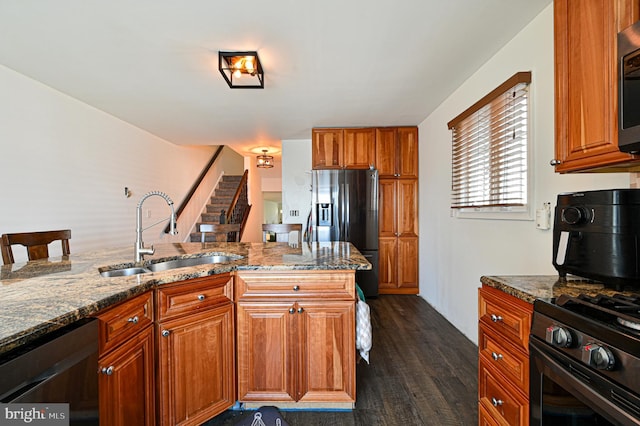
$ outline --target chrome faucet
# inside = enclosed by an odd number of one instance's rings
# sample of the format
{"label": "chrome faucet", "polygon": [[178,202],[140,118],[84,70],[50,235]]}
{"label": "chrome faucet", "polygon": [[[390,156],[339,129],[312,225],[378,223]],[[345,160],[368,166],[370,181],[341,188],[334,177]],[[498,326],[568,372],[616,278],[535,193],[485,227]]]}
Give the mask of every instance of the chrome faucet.
{"label": "chrome faucet", "polygon": [[144,201],[148,198],[154,195],[162,197],[167,203],[171,209],[170,222],[170,229],[169,233],[172,235],[176,235],[178,233],[176,229],[176,219],[173,202],[167,194],[159,191],[151,191],[144,195],[139,202],[137,206],[136,229],[135,258],[135,262],[137,263],[142,261],[145,254],[154,254],[154,249],[152,245],[150,248],[145,248],[142,238],[143,231],[166,220],[166,218],[159,221],[143,229],[142,226],[142,206]]}

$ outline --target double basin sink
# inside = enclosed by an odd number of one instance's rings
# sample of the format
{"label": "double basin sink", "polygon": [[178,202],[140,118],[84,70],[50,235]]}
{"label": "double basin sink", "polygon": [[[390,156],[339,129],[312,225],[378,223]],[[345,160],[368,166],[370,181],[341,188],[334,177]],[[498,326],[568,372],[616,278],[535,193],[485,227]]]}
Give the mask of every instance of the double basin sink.
{"label": "double basin sink", "polygon": [[119,277],[171,270],[184,267],[231,262],[242,258],[242,256],[227,254],[210,254],[197,257],[180,258],[155,262],[151,262],[143,266],[134,266],[114,269],[110,267],[102,267],[98,269],[102,277]]}

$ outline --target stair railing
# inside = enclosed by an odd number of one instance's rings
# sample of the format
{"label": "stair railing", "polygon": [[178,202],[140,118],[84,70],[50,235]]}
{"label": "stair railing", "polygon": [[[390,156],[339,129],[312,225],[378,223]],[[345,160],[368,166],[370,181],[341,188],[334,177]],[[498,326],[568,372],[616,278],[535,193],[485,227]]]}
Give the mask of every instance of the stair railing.
{"label": "stair railing", "polygon": [[251,206],[248,203],[248,170],[245,170],[229,208],[227,212],[226,219],[226,223],[241,223],[240,236],[242,236]]}
{"label": "stair railing", "polygon": [[[181,203],[176,210],[176,220],[180,218],[180,216],[183,212],[188,204],[195,193],[197,189],[204,179],[209,170],[213,165],[217,159],[224,147],[224,145],[220,145],[210,160],[207,164],[203,169],[198,177],[194,182],[190,190],[185,198]],[[164,231],[165,233],[169,233],[170,227],[168,224]]]}

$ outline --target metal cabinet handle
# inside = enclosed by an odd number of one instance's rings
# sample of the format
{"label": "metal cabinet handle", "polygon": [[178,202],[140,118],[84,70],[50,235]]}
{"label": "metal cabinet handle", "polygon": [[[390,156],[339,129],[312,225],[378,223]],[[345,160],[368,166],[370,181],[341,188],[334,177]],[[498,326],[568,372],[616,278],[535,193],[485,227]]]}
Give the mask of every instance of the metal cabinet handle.
{"label": "metal cabinet handle", "polygon": [[497,352],[492,352],[492,358],[496,361],[497,361],[503,358],[503,355],[501,354],[495,353]]}
{"label": "metal cabinet handle", "polygon": [[103,367],[101,371],[104,374],[108,375],[112,375],[114,370],[114,367],[112,366],[108,366],[110,367]]}
{"label": "metal cabinet handle", "polygon": [[303,313],[304,311],[305,310],[301,307],[299,307],[297,312],[299,313]]}
{"label": "metal cabinet handle", "polygon": [[299,285],[294,285],[293,287],[293,291],[299,291],[300,288]]}
{"label": "metal cabinet handle", "polygon": [[205,299],[205,295],[201,294],[197,296],[197,299],[200,301],[204,301]]}
{"label": "metal cabinet handle", "polygon": [[551,166],[555,166],[561,164],[561,161],[556,159],[552,159],[551,161],[550,159],[550,164]]}
{"label": "metal cabinet handle", "polygon": [[295,308],[291,307],[289,310],[290,315],[291,314],[294,314],[295,312]]}
{"label": "metal cabinet handle", "polygon": [[162,337],[168,337],[170,335],[170,331],[168,330],[163,330],[161,333]]}
{"label": "metal cabinet handle", "polygon": [[494,322],[502,321],[503,319],[503,317],[499,315],[491,314],[490,319]]}
{"label": "metal cabinet handle", "polygon": [[132,324],[137,324],[139,320],[138,317],[139,316],[133,316],[135,317],[131,317],[127,319],[127,322],[134,323]]}
{"label": "metal cabinet handle", "polygon": [[492,404],[496,407],[500,406],[504,404],[504,401],[500,400],[501,399],[496,399],[494,396],[492,399]]}

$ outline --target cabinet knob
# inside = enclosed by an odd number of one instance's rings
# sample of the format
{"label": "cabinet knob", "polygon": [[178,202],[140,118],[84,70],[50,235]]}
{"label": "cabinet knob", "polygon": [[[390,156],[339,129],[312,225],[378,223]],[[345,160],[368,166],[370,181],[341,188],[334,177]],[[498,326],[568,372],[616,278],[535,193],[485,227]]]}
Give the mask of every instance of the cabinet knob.
{"label": "cabinet knob", "polygon": [[561,161],[556,159],[552,159],[551,161],[550,159],[550,164],[551,166],[555,166],[561,164]]}
{"label": "cabinet knob", "polygon": [[114,370],[114,367],[112,366],[108,366],[110,367],[103,367],[101,371],[104,374],[108,375],[112,375]]}
{"label": "cabinet knob", "polygon": [[200,301],[204,301],[205,299],[205,295],[201,294],[197,296],[197,299]]}
{"label": "cabinet knob", "polygon": [[138,317],[139,316],[133,316],[135,317],[131,317],[127,319],[127,322],[134,323],[132,324],[137,324],[139,320]]}
{"label": "cabinet knob", "polygon": [[293,287],[293,291],[299,291],[300,288],[299,285],[294,285]]}
{"label": "cabinet knob", "polygon": [[492,352],[492,358],[496,361],[497,361],[503,358],[503,355],[501,354],[495,353],[497,352]]}
{"label": "cabinet knob", "polygon": [[503,320],[503,317],[499,315],[491,314],[491,316],[490,317],[492,322],[496,323]]}
{"label": "cabinet knob", "polygon": [[299,313],[303,313],[304,311],[305,310],[301,307],[299,307],[297,311]]}
{"label": "cabinet knob", "polygon": [[291,307],[289,310],[290,315],[291,314],[294,314],[295,312],[295,308]]}
{"label": "cabinet knob", "polygon": [[492,401],[492,404],[496,407],[500,406],[504,404],[504,401],[500,400],[501,399],[496,399],[494,396],[491,401]]}
{"label": "cabinet knob", "polygon": [[161,333],[162,337],[168,337],[170,335],[170,331],[168,330],[163,330]]}

